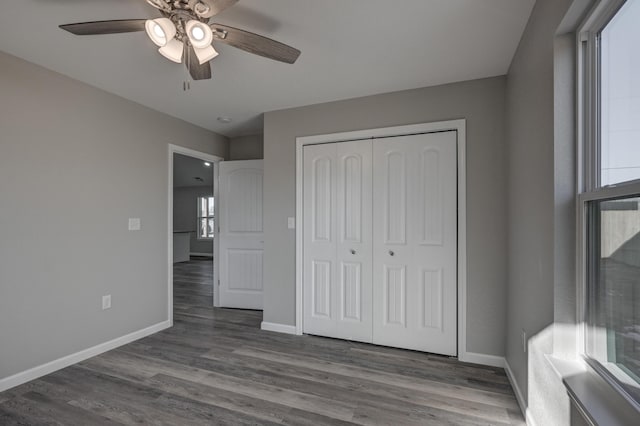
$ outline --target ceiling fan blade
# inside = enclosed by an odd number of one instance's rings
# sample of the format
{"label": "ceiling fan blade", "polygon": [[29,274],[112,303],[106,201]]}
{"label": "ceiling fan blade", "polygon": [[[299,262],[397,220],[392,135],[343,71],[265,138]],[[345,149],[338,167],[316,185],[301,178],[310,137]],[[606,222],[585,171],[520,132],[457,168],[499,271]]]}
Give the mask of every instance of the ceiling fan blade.
{"label": "ceiling fan blade", "polygon": [[190,0],[189,4],[192,9],[197,11],[196,7],[198,3],[204,4],[208,9],[204,9],[207,11],[198,14],[204,18],[210,18],[218,14],[237,3],[240,0]]}
{"label": "ceiling fan blade", "polygon": [[301,53],[300,50],[268,38],[243,30],[219,24],[211,24],[214,34],[214,41],[218,41],[248,52],[274,60],[291,64],[295,63]]}
{"label": "ceiling fan blade", "polygon": [[129,20],[116,20],[100,21],[77,23],[61,25],[58,27],[76,35],[98,35],[144,31],[146,19],[131,19]]}
{"label": "ceiling fan blade", "polygon": [[204,64],[200,64],[193,47],[189,45],[189,49],[186,55],[186,63],[190,74],[194,81],[199,80],[203,80],[210,79],[212,75],[210,62],[205,62]]}

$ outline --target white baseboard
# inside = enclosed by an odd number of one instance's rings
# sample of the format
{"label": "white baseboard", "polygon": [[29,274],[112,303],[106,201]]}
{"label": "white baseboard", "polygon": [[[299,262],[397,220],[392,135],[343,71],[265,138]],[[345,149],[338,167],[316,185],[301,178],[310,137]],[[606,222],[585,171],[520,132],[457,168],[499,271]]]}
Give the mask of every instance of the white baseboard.
{"label": "white baseboard", "polygon": [[518,404],[528,426],[536,426],[536,423],[529,410],[526,403],[522,392],[516,380],[512,370],[505,358],[505,370],[509,381],[511,385],[514,390]]}
{"label": "white baseboard", "polygon": [[0,379],[0,392],[7,390],[72,365],[129,343],[171,327],[172,321],[165,321],[146,328],[109,341],[58,359],[2,379]]}
{"label": "white baseboard", "polygon": [[296,335],[296,327],[294,326],[274,323],[264,322],[264,320],[261,324],[261,330],[276,332]]}
{"label": "white baseboard", "polygon": [[497,356],[471,352],[464,352],[460,353],[458,358],[460,361],[465,362],[483,365],[504,368],[506,362],[504,357]]}
{"label": "white baseboard", "polygon": [[191,251],[190,256],[208,257],[214,258],[213,257],[213,253],[204,253],[192,252]]}

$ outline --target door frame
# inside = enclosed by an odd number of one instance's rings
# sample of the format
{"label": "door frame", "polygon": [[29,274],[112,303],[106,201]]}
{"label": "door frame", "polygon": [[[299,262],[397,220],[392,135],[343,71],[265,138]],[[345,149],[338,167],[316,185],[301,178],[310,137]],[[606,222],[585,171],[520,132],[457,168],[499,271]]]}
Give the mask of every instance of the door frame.
{"label": "door frame", "polygon": [[[212,163],[213,185],[213,194],[215,201],[215,216],[218,217],[218,163],[225,160],[224,158],[172,144],[168,144],[168,188],[167,192],[168,196],[168,203],[167,207],[168,219],[167,227],[168,247],[167,255],[168,257],[168,265],[167,269],[168,277],[168,298],[167,305],[168,319],[173,327],[173,223],[173,196],[174,154],[180,154],[206,161]],[[213,306],[216,307],[219,299],[218,294],[218,255],[217,257],[218,250],[217,225],[214,230],[214,238],[213,257],[214,261],[213,288]]]}
{"label": "door frame", "polygon": [[468,360],[466,348],[467,280],[467,264],[466,175],[466,119],[455,120],[354,131],[301,137],[296,138],[296,273],[296,308],[295,331],[298,336],[303,334],[303,230],[303,149],[305,145],[309,145],[412,135],[450,131],[457,131],[457,271],[458,275],[457,290],[457,348],[458,358],[462,361]]}

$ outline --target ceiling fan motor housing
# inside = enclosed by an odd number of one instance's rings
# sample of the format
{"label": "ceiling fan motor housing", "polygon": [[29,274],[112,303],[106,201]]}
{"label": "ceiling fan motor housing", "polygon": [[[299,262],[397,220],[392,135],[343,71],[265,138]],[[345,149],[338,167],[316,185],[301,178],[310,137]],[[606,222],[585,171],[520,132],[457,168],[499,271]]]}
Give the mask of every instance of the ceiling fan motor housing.
{"label": "ceiling fan motor housing", "polygon": [[147,3],[158,9],[168,12],[172,9],[171,8],[168,3],[164,0],[147,0]]}
{"label": "ceiling fan motor housing", "polygon": [[215,15],[216,8],[213,0],[147,0],[147,3],[160,10],[169,13],[179,10],[187,10],[193,13],[200,18],[208,19]]}
{"label": "ceiling fan motor housing", "polygon": [[212,0],[189,0],[189,7],[198,17],[206,19],[210,18],[214,15],[215,9]]}

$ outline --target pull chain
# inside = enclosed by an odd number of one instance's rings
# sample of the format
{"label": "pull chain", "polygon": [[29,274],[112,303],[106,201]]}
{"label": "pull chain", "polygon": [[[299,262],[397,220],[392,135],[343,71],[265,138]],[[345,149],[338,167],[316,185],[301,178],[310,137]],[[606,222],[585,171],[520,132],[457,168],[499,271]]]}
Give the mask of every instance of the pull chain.
{"label": "pull chain", "polygon": [[187,91],[191,89],[191,82],[190,77],[191,71],[190,66],[191,68],[191,62],[190,58],[191,50],[187,44],[186,42],[185,44],[185,58],[187,73],[187,77],[183,83],[183,91]]}

